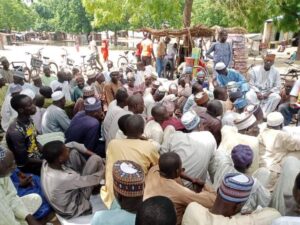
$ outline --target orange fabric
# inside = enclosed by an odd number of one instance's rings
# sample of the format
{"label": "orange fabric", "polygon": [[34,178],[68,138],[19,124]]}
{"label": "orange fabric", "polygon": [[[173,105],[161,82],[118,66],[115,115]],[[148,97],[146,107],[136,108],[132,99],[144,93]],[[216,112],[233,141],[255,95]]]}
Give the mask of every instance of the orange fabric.
{"label": "orange fabric", "polygon": [[141,56],[148,56],[148,57],[152,55],[153,48],[153,44],[151,40],[150,39],[146,39],[141,42],[142,51]]}

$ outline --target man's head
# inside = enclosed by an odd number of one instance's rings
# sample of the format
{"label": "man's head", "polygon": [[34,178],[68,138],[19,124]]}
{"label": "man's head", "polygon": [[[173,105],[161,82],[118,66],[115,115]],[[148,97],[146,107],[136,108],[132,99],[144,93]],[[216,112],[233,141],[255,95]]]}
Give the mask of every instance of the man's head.
{"label": "man's head", "polygon": [[196,95],[198,93],[203,91],[203,87],[198,83],[194,83],[192,86],[192,94]]}
{"label": "man's head", "polygon": [[0,178],[9,177],[14,170],[16,169],[16,165],[14,156],[12,152],[8,150],[1,146],[0,147]]}
{"label": "man's head", "polygon": [[234,91],[229,93],[229,98],[232,103],[233,103],[238,99],[243,97],[243,93],[239,90]]}
{"label": "man's head", "polygon": [[272,113],[268,114],[267,119],[267,126],[272,129],[281,130],[283,127],[284,119],[283,115],[279,112],[270,112]]}
{"label": "man's head", "polygon": [[202,70],[198,72],[196,78],[197,82],[202,85],[204,83],[206,75],[204,71],[202,71]]}
{"label": "man's head", "polygon": [[187,131],[197,130],[199,126],[201,121],[199,116],[193,111],[189,111],[185,113],[184,113],[182,117],[181,116],[181,121]]}
{"label": "man's head", "polygon": [[209,101],[209,97],[207,93],[205,92],[200,92],[196,94],[194,98],[194,100],[198,106],[205,107],[207,107],[207,105]]}
{"label": "man's head", "polygon": [[233,104],[236,111],[236,112],[240,113],[244,112],[244,110],[248,104],[248,102],[245,98],[241,97],[243,98],[239,98],[234,101]]}
{"label": "man's head", "polygon": [[122,209],[132,213],[135,213],[140,206],[142,202],[144,190],[145,177],[144,172],[141,166],[133,161],[125,160],[120,160],[114,163],[112,171],[113,175],[113,183],[114,193],[116,198]]}
{"label": "man's head", "polygon": [[62,83],[65,81],[66,81],[66,73],[63,71],[58,71],[57,76],[59,82]]}
{"label": "man's head", "polygon": [[83,89],[83,99],[85,99],[90,97],[94,97],[95,95],[95,91],[93,87],[91,86],[85,86]]}
{"label": "man's head", "polygon": [[32,79],[34,86],[39,87],[39,88],[42,87],[42,81],[40,76],[38,75],[34,76],[33,75]]}
{"label": "man's head", "polygon": [[115,84],[117,84],[119,80],[120,74],[119,70],[116,68],[114,69],[113,67],[110,73],[111,81],[111,82]]}
{"label": "man's head", "polygon": [[72,73],[73,77],[80,76],[81,76],[80,71],[79,69],[74,67],[72,70]]}
{"label": "man's head", "polygon": [[49,67],[50,66],[44,66],[43,68],[43,72],[45,76],[50,77],[51,73],[51,71]]}
{"label": "man's head", "polygon": [[96,81],[100,84],[104,82],[105,82],[105,77],[103,73],[101,73],[96,76]]}
{"label": "man's head", "polygon": [[228,97],[227,89],[223,87],[215,87],[214,92],[213,90],[214,99],[218,100],[225,101],[229,98]]}
{"label": "man's head", "polygon": [[153,78],[151,74],[145,74],[145,78],[144,76],[145,81],[145,85],[146,87],[150,87],[153,81]]}
{"label": "man's head", "polygon": [[226,66],[223,62],[219,62],[215,65],[215,69],[217,73],[221,75],[225,75],[226,76],[228,72]]}
{"label": "man's head", "polygon": [[293,196],[297,204],[300,205],[300,173],[298,173],[297,177],[296,177],[293,189]]}
{"label": "man's head", "polygon": [[9,61],[5,58],[1,60],[1,62],[3,69],[7,71],[8,69],[9,71]]}
{"label": "man's head", "polygon": [[259,132],[258,124],[256,118],[253,114],[241,113],[243,114],[239,114],[239,117],[234,121],[235,125],[237,128],[239,133],[245,134],[251,136],[258,136]]}
{"label": "man's head", "polygon": [[98,120],[100,120],[102,117],[102,112],[101,101],[94,97],[90,97],[84,100],[84,109],[86,114]]}
{"label": "man's head", "polygon": [[29,97],[27,95],[19,94],[20,95],[13,96],[10,102],[11,105],[13,109],[17,112],[18,112],[18,115],[26,116],[30,117],[30,116],[35,114],[36,112],[36,108],[34,104],[33,105],[33,100]]}
{"label": "man's head", "polygon": [[171,41],[170,37],[167,36],[167,38],[166,36],[164,40],[165,44],[169,44],[170,40]]}
{"label": "man's head", "polygon": [[39,91],[41,95],[48,99],[51,98],[52,92],[53,94],[51,87],[46,86],[42,86]]}
{"label": "man's head", "polygon": [[218,100],[213,100],[209,102],[207,106],[207,113],[216,118],[217,117],[221,116],[223,113],[223,107],[220,101]]}
{"label": "man's head", "polygon": [[62,91],[56,91],[52,93],[51,97],[53,101],[53,104],[61,108],[64,108],[66,102],[64,94]]}
{"label": "man's head", "polygon": [[233,148],[231,152],[231,156],[234,166],[236,170],[242,173],[245,173],[246,171],[251,165],[253,161],[253,152],[249,145],[245,145],[239,144]]}
{"label": "man's head", "polygon": [[167,92],[167,91],[163,86],[159,86],[159,87],[155,92],[153,96],[155,102],[160,102],[165,96]]}
{"label": "man's head", "polygon": [[151,111],[151,114],[154,120],[160,124],[161,124],[166,120],[167,120],[169,116],[168,117],[168,113],[167,110],[165,106],[161,104],[158,104],[154,106]]}
{"label": "man's head", "polygon": [[267,54],[264,58],[264,69],[267,71],[269,71],[273,65],[275,60],[275,56],[276,58],[275,54]]}
{"label": "man's head", "polygon": [[285,79],[284,85],[285,89],[286,95],[289,95],[296,81],[297,80],[291,79]]}
{"label": "man's head", "polygon": [[116,101],[118,106],[122,108],[128,105],[129,96],[126,89],[124,88],[119,88],[116,93],[116,97],[115,95]]}
{"label": "man's head", "polygon": [[129,87],[132,88],[134,87],[135,83],[135,78],[133,73],[131,72],[130,71],[127,75],[127,82]]}
{"label": "man's head", "polygon": [[138,139],[142,136],[144,132],[144,128],[145,124],[144,119],[139,115],[132,115],[126,119],[125,126],[125,133],[123,132],[124,134],[128,136],[128,138],[134,139]]}
{"label": "man's head", "polygon": [[172,101],[167,101],[169,100],[165,101],[165,99],[162,104],[164,104],[162,105],[166,108],[168,115],[168,117],[172,117],[175,111],[176,106],[174,102]]}
{"label": "man's head", "polygon": [[118,121],[118,125],[119,129],[123,132],[124,135],[126,135],[126,123],[127,119],[131,116],[131,114],[128,114],[121,116]]}
{"label": "man's head", "polygon": [[14,71],[13,76],[13,78],[14,84],[18,84],[22,86],[24,85],[25,75],[23,71]]}
{"label": "man's head", "polygon": [[135,225],[176,225],[177,220],[175,208],[172,202],[169,198],[162,196],[157,196],[149,198],[142,203],[141,207],[137,210]]}
{"label": "man's head", "polygon": [[69,159],[69,150],[62,141],[51,141],[44,145],[42,151],[43,157],[47,162],[48,164],[53,165],[62,165],[68,161]]}
{"label": "man's head", "polygon": [[41,95],[40,94],[36,94],[34,100],[33,101],[36,106],[40,108],[42,108],[45,102],[45,98]]}
{"label": "man's head", "polygon": [[84,78],[81,76],[77,76],[76,79],[76,81],[78,88],[83,89],[85,84]]}
{"label": "man's head", "polygon": [[151,93],[153,96],[159,87],[160,87],[161,83],[158,81],[156,80],[152,82],[151,89]]}
{"label": "man's head", "polygon": [[219,40],[221,43],[225,43],[228,37],[228,32],[225,30],[221,30],[219,33]]}
{"label": "man's head", "polygon": [[88,81],[87,79],[87,83],[91,84],[95,82],[96,81],[96,77],[97,75],[95,71],[93,70],[89,70],[89,72],[88,70],[86,74]]}
{"label": "man's head", "polygon": [[161,155],[159,159],[159,167],[160,175],[163,177],[170,179],[174,179],[179,177],[182,171],[182,162],[179,155],[177,153],[173,152],[169,152]]}
{"label": "man's head", "polygon": [[171,95],[169,94],[174,94],[176,97],[178,94],[178,88],[177,84],[173,83],[171,85],[170,83],[168,94]]}
{"label": "man's head", "polygon": [[254,182],[252,178],[243,174],[237,173],[227,173],[224,177],[222,182],[218,190],[217,198],[214,204],[214,207],[219,207],[222,215],[226,217],[230,217],[240,212],[245,203],[248,199],[250,195]]}
{"label": "man's head", "polygon": [[107,67],[109,71],[112,67],[113,69],[113,62],[110,60],[107,61]]}
{"label": "man's head", "polygon": [[142,114],[144,110],[144,101],[142,95],[138,94],[137,94],[130,96],[128,99],[128,110],[135,114]]}
{"label": "man's head", "polygon": [[9,87],[9,92],[12,97],[16,95],[20,94],[20,93],[22,90],[22,86],[18,84],[11,84],[10,89]]}

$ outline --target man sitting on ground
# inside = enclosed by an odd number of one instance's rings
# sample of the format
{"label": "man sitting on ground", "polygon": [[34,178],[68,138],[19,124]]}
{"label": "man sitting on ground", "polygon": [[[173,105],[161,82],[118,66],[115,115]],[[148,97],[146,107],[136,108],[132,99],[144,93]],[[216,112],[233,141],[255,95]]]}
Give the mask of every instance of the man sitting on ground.
{"label": "man sitting on ground", "polygon": [[114,201],[110,210],[98,211],[93,217],[91,224],[94,225],[134,225],[135,223],[136,212],[140,207],[142,203],[143,196],[144,190],[144,183],[145,177],[144,172],[140,165],[132,161],[126,160],[121,160],[114,163],[113,168],[113,178],[114,184],[113,186],[116,199]]}
{"label": "man sitting on ground", "polygon": [[253,183],[253,179],[243,174],[237,173],[230,173],[224,176],[223,181],[218,190],[217,197],[212,208],[208,209],[199,204],[194,202],[189,204],[184,214],[183,219],[182,225],[203,225],[201,224],[210,225],[223,225],[228,224],[232,225],[251,224],[255,224],[268,225],[276,218],[280,217],[280,213],[276,210],[271,208],[265,208],[248,215],[241,215],[240,212],[243,206],[248,199],[252,189]]}
{"label": "man sitting on ground", "polygon": [[127,135],[127,139],[115,139],[110,142],[107,148],[106,157],[106,162],[105,185],[101,190],[101,198],[109,209],[114,198],[113,191],[113,187],[112,172],[113,164],[118,160],[131,160],[140,165],[145,173],[146,175],[150,168],[158,163],[159,156],[157,147],[143,137],[142,136],[144,132],[144,119],[139,115],[131,115],[126,121],[126,126],[125,135]]}
{"label": "man sitting on ground", "polygon": [[[183,173],[182,163],[179,155],[173,152],[169,152],[164,154],[160,156],[159,161],[159,166],[155,166],[151,168],[146,178],[144,196],[144,200],[154,196],[165,196],[169,198],[173,203],[176,209],[177,219],[177,225],[181,224],[182,216],[187,205],[193,201],[197,202],[205,207],[210,208],[215,200],[215,194],[213,190],[209,187],[200,181],[189,177],[184,174]],[[181,176],[185,179],[189,179],[198,188],[198,192],[202,189],[201,193],[197,193],[181,185],[179,181]]]}
{"label": "man sitting on ground", "polygon": [[32,120],[30,116],[35,114],[36,108],[31,98],[25,95],[16,95],[11,100],[11,104],[13,109],[18,112],[18,116],[10,125],[7,131],[6,136],[6,140],[8,147],[13,153],[15,157],[18,166],[22,172],[26,172],[31,173],[38,175],[40,174],[40,170],[42,163],[42,156],[36,140],[37,132]]}
{"label": "man sitting on ground", "polygon": [[66,100],[62,91],[54,91],[51,96],[53,101],[53,104],[49,106],[43,116],[42,121],[42,130],[43,134],[47,133],[56,132],[65,132],[68,128],[70,124],[70,120],[64,110],[64,105],[65,107]]}
{"label": "man sitting on ground", "polygon": [[[61,216],[68,219],[92,213],[92,208],[89,200],[93,190],[98,185],[99,185],[104,176],[104,168],[103,159],[84,148],[71,149],[67,148],[63,142],[59,141],[51,141],[43,146],[43,157],[45,160],[42,167],[41,174],[41,182],[43,190],[47,199],[55,211]],[[83,154],[89,156],[89,159],[86,161]]]}

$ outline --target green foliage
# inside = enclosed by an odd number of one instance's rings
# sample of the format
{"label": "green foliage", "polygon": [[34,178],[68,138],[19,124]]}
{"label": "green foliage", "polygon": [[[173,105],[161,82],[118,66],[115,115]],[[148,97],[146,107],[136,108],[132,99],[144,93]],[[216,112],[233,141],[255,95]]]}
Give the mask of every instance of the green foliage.
{"label": "green foliage", "polygon": [[212,4],[211,0],[194,0],[192,16],[192,24],[196,25],[197,24],[203,24],[209,26],[213,26],[215,25],[227,27],[230,23],[230,19],[226,12],[226,10],[223,6],[218,3]]}
{"label": "green foliage", "polygon": [[283,16],[281,17],[277,17],[274,19],[275,23],[281,30],[286,31],[293,31],[295,32],[300,31],[300,1],[298,0],[276,0],[277,6],[276,11],[277,15]]}
{"label": "green foliage", "polygon": [[96,0],[92,1],[88,0],[82,0],[84,6],[89,13],[94,17],[92,23],[93,27],[103,30],[107,28],[114,30],[145,27],[160,28],[165,24],[167,24],[172,27],[182,27],[182,19],[183,1],[181,0],[129,0]]}
{"label": "green foliage", "polygon": [[78,34],[81,33],[87,33],[91,31],[90,19],[88,15],[82,5],[81,0],[40,0],[34,4],[33,3],[33,7],[39,16],[36,21],[34,29],[38,31],[59,31]]}
{"label": "green foliage", "polygon": [[35,15],[30,8],[21,1],[19,0],[1,0],[0,9],[0,29],[3,29],[11,31],[12,30],[22,31],[25,30],[30,29],[33,23],[34,23]]}

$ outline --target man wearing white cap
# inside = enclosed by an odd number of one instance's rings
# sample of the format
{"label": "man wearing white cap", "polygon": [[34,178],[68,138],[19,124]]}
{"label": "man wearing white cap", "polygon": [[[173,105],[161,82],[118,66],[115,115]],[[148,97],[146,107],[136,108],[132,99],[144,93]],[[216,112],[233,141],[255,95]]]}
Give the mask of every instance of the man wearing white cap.
{"label": "man wearing white cap", "polygon": [[224,63],[223,62],[219,62],[215,65],[215,69],[217,73],[216,81],[217,79],[217,85],[218,85],[222,87],[226,87],[228,83],[233,81],[237,83],[238,86],[242,92],[246,92],[249,91],[249,86],[244,76],[242,75],[237,71],[232,69],[228,69]]}
{"label": "man wearing white cap", "polygon": [[30,89],[36,93],[36,91],[33,86],[34,85],[28,84],[30,83],[25,82],[25,75],[23,71],[17,70],[13,72],[13,83],[10,83],[8,89],[7,93],[5,94],[8,95],[9,93],[9,89],[13,84],[17,84],[21,86],[23,91],[25,89]]}
{"label": "man wearing white cap", "polygon": [[251,166],[248,170],[249,174],[251,174],[256,171],[259,167],[259,141],[257,137],[259,130],[257,125],[257,121],[254,115],[242,113],[238,115],[238,116],[234,121],[234,126],[229,126],[225,125],[221,130],[222,140],[217,150],[224,151],[230,154],[233,148],[237,145],[241,144],[250,146],[253,151],[253,161]]}
{"label": "man wearing white cap", "polygon": [[[201,131],[200,122],[200,117],[193,111],[189,111],[182,115],[181,121],[185,128],[187,132],[176,131],[175,133],[171,134],[169,138],[163,142],[160,152],[162,154],[168,152],[173,152],[177,153],[180,157],[182,161],[182,167],[185,168],[185,173],[189,176],[204,181],[206,180],[207,172],[211,167],[214,153],[217,148],[216,141],[214,137],[210,132],[206,131]],[[192,184],[189,182],[184,182],[185,186],[191,188]]]}
{"label": "man wearing white cap", "polygon": [[53,104],[49,106],[43,116],[42,121],[42,130],[43,134],[47,133],[56,132],[65,132],[68,128],[70,124],[70,120],[64,110],[65,103],[66,101],[64,95],[62,91],[56,91],[51,95],[53,102]]}
{"label": "man wearing white cap", "polygon": [[275,54],[269,54],[264,57],[264,64],[262,65],[256,66],[250,69],[250,80],[249,82],[251,89],[246,95],[247,100],[252,104],[256,105],[260,105],[264,115],[264,118],[267,118],[268,114],[274,111],[280,102],[281,98],[280,95],[281,81],[279,72],[273,66],[275,58]]}
{"label": "man wearing white cap", "polygon": [[282,131],[284,119],[281,113],[277,112],[271,112],[267,117],[267,127],[260,132],[259,139],[261,147],[260,149],[261,153],[260,167],[265,167],[269,169],[271,173],[271,179],[270,188],[272,188],[275,184],[281,172],[281,163],[285,157],[291,155],[300,158],[300,139],[299,135],[293,135],[286,132]]}

